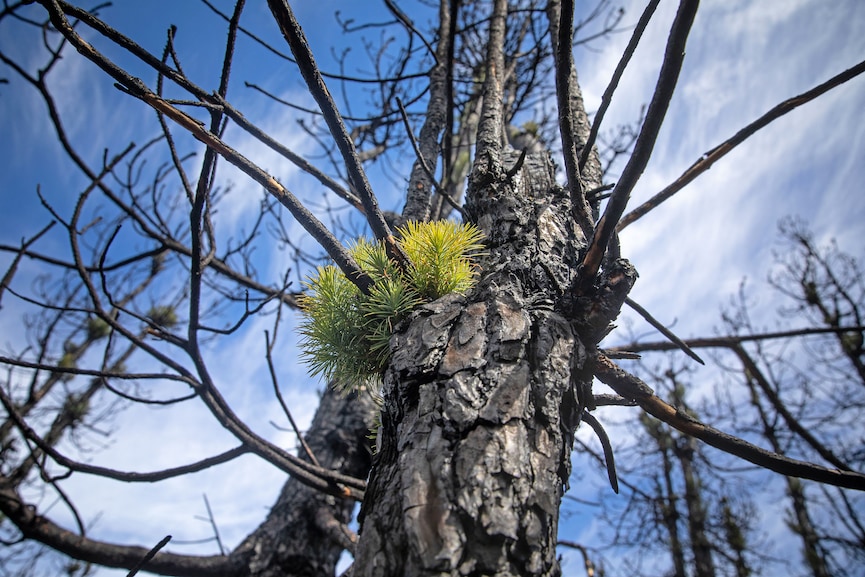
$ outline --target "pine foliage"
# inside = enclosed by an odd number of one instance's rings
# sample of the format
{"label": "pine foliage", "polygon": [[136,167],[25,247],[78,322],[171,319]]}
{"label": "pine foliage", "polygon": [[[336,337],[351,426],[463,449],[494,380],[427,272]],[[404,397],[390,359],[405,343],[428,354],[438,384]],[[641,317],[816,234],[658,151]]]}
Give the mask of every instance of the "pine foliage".
{"label": "pine foliage", "polygon": [[300,300],[303,316],[300,326],[302,356],[314,375],[319,375],[343,388],[350,389],[369,386],[378,381],[390,355],[390,338],[396,325],[419,305],[450,293],[465,293],[473,287],[478,272],[476,260],[483,250],[483,235],[474,225],[443,221],[428,222],[410,222],[398,230],[399,244],[411,262],[409,269],[403,273],[381,243],[360,239],[350,250],[353,258],[374,283],[367,296],[334,265],[318,267],[315,274],[305,283],[306,292]]}

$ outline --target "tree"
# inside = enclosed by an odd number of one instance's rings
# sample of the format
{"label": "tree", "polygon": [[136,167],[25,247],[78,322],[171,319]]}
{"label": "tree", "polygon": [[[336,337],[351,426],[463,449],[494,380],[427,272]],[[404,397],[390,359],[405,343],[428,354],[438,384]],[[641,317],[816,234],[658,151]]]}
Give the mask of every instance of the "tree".
{"label": "tree", "polygon": [[[862,385],[857,369],[862,355],[858,348],[863,293],[859,260],[840,250],[835,241],[820,247],[801,219],[785,218],[779,225],[779,248],[768,281],[778,295],[778,330],[766,331],[753,320],[754,305],[744,284],[723,314],[725,336],[687,340],[689,347],[712,350],[717,364],[731,381],[716,388],[729,390],[716,396],[713,421],[726,421],[745,434],[760,438],[772,451],[823,461],[844,471],[860,467],[858,445],[860,433],[850,424],[858,418]],[[787,502],[784,520],[799,541],[803,571],[810,575],[854,575],[861,556],[861,503],[858,495],[816,487],[794,477],[784,477],[784,488],[769,491]],[[657,468],[642,466],[640,472],[628,471],[632,475],[671,471],[669,452],[679,457],[681,470],[686,479],[684,494],[689,494],[687,469],[681,450],[693,460],[692,438],[675,438],[660,424],[641,418],[660,451],[665,466]],[[691,509],[705,497],[688,498],[688,515],[682,515],[675,509],[676,490],[661,496],[661,503],[671,502],[662,518],[668,530],[677,574],[684,574],[684,557],[675,544],[680,517],[685,517],[692,536]],[[716,470],[707,494],[718,493],[726,483],[742,484],[729,474],[730,466],[704,454],[698,461]],[[669,379],[680,410],[690,410],[681,398],[687,388],[680,386],[682,370],[669,369],[646,379],[662,388]],[[726,533],[735,519],[728,513],[730,500],[746,491],[740,486],[721,494],[721,527]],[[626,344],[622,350],[669,350],[669,343],[647,342]],[[768,553],[751,544],[743,549],[769,566],[776,563]],[[742,519],[733,533],[744,536]],[[735,553],[737,573],[744,557]],[[716,547],[725,540],[719,536],[710,540]],[[700,571],[695,550],[696,575]],[[758,494],[750,494],[750,499],[762,499]],[[744,543],[740,536],[731,541]]]}
{"label": "tree", "polygon": [[[42,315],[33,322],[33,340],[2,359],[11,369],[1,397],[5,411],[0,509],[11,538],[40,543],[85,562],[178,575],[330,574],[342,549],[354,548],[354,575],[417,574],[559,574],[556,547],[561,497],[570,479],[573,436],[582,419],[605,436],[590,411],[605,403],[631,403],[683,433],[779,473],[848,488],[865,489],[865,476],[791,459],[727,435],[680,413],[600,348],[638,276],[619,248],[618,232],[669,196],[769,121],[861,73],[864,62],[773,110],[701,159],[682,178],[642,208],[625,216],[628,198],[647,164],[674,92],[697,2],[684,0],[674,20],[657,85],[630,154],[608,199],[595,147],[607,100],[590,122],[578,85],[574,61],[574,6],[570,3],[443,1],[436,7],[431,34],[389,1],[390,26],[405,30],[406,44],[394,54],[383,49],[391,39],[370,46],[375,74],[364,79],[322,73],[290,6],[281,0],[268,1],[270,12],[294,60],[317,112],[300,126],[320,147],[317,167],[248,120],[228,97],[234,55],[244,2],[233,7],[216,88],[204,88],[185,74],[175,28],[169,29],[163,54],[155,55],[90,12],[63,1],[8,4],[0,14],[0,24],[31,27],[44,35],[44,61],[34,69],[5,51],[0,56],[17,81],[30,84],[48,108],[50,121],[67,156],[87,179],[75,203],[62,209],[46,199],[43,204],[67,235],[69,252],[61,258],[35,248],[45,234],[29,235],[13,254],[3,288]],[[447,217],[454,210],[484,231],[486,248],[474,290],[420,305],[394,327],[381,393],[379,446],[371,465],[364,444],[375,410],[364,390],[348,398],[326,393],[298,458],[265,437],[233,410],[212,368],[211,346],[262,318],[272,322],[264,344],[276,392],[275,347],[287,310],[298,307],[289,272],[260,273],[254,249],[262,237],[294,253],[297,268],[319,256],[292,228],[297,223],[364,295],[377,287],[342,241],[352,228],[331,205],[320,211],[230,144],[233,129],[243,132],[314,178],[330,195],[326,202],[352,207],[401,272],[413,265],[395,238],[396,224]],[[31,488],[64,497],[61,477],[71,471],[130,481],[157,480],[196,471],[250,453],[293,476],[265,522],[236,549],[208,557],[165,553],[88,538],[83,519],[75,532],[57,523],[28,501]],[[168,404],[195,400],[203,405],[239,445],[213,458],[153,473],[130,473],[69,459],[57,444],[85,426],[93,432],[119,397],[131,402]],[[156,112],[160,136],[135,153],[130,146],[103,156],[99,169],[70,142],[54,92],[45,81],[72,49],[103,71],[122,93]],[[215,175],[220,162],[232,165],[267,192],[249,231],[224,233],[219,209],[231,198]],[[407,178],[404,209],[399,215],[381,210],[368,175],[376,164]],[[371,81],[369,113],[342,114],[326,84]],[[32,258],[60,273],[31,293],[12,286],[23,260]],[[513,125],[561,151],[564,185],[559,183],[551,154],[535,143],[517,151],[506,136]],[[347,527],[353,501],[363,500],[359,541]],[[200,164],[181,152],[191,144],[187,134],[205,145]],[[636,45],[657,2],[648,7],[631,37]],[[615,396],[595,396],[593,377],[613,388]],[[148,182],[140,178],[147,161],[158,165]],[[411,172],[397,159],[413,150]],[[610,454],[606,455],[612,483],[617,484]],[[555,104],[543,99],[554,85]],[[593,16],[607,16],[603,1]]]}

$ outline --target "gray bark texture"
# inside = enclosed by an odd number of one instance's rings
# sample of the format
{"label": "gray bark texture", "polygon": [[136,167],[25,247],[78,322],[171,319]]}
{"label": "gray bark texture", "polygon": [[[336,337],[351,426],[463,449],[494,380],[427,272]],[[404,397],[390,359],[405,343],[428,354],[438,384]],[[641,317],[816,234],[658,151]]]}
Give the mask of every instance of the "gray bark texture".
{"label": "gray bark texture", "polygon": [[[241,559],[246,568],[243,574],[252,577],[319,577],[323,575],[334,575],[337,562],[343,550],[353,550],[356,537],[347,527],[352,516],[354,501],[326,495],[290,477],[265,521],[232,552],[231,556]],[[368,473],[371,457],[370,443],[367,438],[376,406],[367,393],[342,394],[328,387],[323,394],[319,407],[305,439],[320,465],[363,479]]]}
{"label": "gray bark texture", "polygon": [[617,312],[635,274],[627,263],[616,263],[618,285],[603,284],[597,298],[572,299],[568,293],[586,242],[572,224],[569,193],[555,183],[549,153],[529,155],[520,169],[513,171],[519,155],[512,151],[487,154],[486,166],[476,164],[470,180],[466,210],[487,236],[488,255],[484,260],[478,286],[467,296],[450,295],[420,308],[399,328],[391,342],[393,357],[385,376],[381,439],[361,514],[362,527],[352,576],[431,575],[560,575],[556,554],[558,510],[569,477],[572,440],[593,378],[584,368],[588,347],[593,347]]}

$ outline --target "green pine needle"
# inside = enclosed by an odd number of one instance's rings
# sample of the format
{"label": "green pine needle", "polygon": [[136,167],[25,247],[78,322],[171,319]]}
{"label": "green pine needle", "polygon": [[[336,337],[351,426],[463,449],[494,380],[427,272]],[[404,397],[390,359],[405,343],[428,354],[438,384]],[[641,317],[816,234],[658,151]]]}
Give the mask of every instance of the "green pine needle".
{"label": "green pine needle", "polygon": [[473,287],[478,271],[476,260],[483,252],[483,235],[474,225],[446,221],[428,223],[410,222],[398,230],[400,237],[399,244],[411,262],[410,270],[404,275],[395,261],[388,256],[383,244],[361,239],[350,249],[353,258],[374,283],[369,295],[365,295],[335,266],[318,267],[315,274],[305,284],[307,291],[300,300],[303,317],[300,326],[302,357],[313,375],[319,375],[343,388],[351,389],[370,385],[378,381],[390,355],[390,339],[395,326],[419,305],[453,292],[464,293]]}

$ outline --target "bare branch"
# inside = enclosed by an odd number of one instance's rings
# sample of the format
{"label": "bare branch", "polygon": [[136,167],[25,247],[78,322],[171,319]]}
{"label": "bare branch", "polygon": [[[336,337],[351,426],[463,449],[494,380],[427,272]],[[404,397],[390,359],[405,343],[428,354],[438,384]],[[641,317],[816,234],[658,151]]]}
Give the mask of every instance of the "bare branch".
{"label": "bare branch", "polygon": [[575,111],[571,105],[577,91],[576,71],[573,56],[573,28],[574,6],[573,0],[556,0],[548,4],[551,34],[554,39],[556,74],[556,91],[558,107],[559,125],[567,182],[570,193],[572,215],[583,234],[584,238],[589,238],[596,226],[583,189],[578,158]]}
{"label": "bare branch", "polygon": [[625,303],[629,306],[666,337],[690,357],[705,366],[705,363],[688,345],[656,319],[645,309],[629,297],[625,299]]}
{"label": "bare branch", "polygon": [[81,54],[99,66],[131,95],[143,101],[159,112],[163,113],[189,132],[197,139],[238,168],[263,187],[285,206],[305,229],[316,239],[348,277],[366,293],[372,283],[366,274],[361,271],[348,252],[326,227],[289,191],[274,178],[224,142],[196,119],[181,111],[151,91],[139,80],[131,76],[97,51],[74,31],[55,0],[39,0],[49,12],[55,26]]}
{"label": "bare branch", "polygon": [[172,535],[168,535],[161,540],[151,549],[147,553],[138,565],[132,568],[126,577],[134,577],[142,567],[146,565],[156,554],[161,549],[172,539]]}
{"label": "bare branch", "polygon": [[[440,0],[439,15],[438,41],[435,54],[436,62],[430,74],[429,97],[425,118],[421,129],[418,144],[414,139],[401,101],[397,101],[418,159],[412,168],[403,216],[407,220],[425,221],[429,217],[432,187],[439,189],[437,181],[433,173],[441,151],[439,144],[440,135],[447,126],[447,115],[452,113],[452,103],[448,97],[452,91],[453,73],[453,61],[449,58],[453,53],[453,19],[457,19],[457,14],[451,14],[450,0]],[[443,141],[449,144],[451,133],[446,130]],[[453,205],[452,198],[448,194],[445,198]],[[446,152],[450,153],[447,144]],[[449,158],[444,164],[448,164]]]}
{"label": "bare branch", "polygon": [[9,417],[14,423],[24,437],[32,442],[47,455],[60,465],[67,468],[71,471],[94,475],[126,482],[140,482],[153,483],[195,472],[201,471],[213,466],[228,462],[250,451],[242,445],[215,456],[182,466],[148,473],[130,472],[125,472],[114,469],[92,465],[75,461],[66,457],[45,441],[28,425],[15,408],[10,398],[0,388],[0,400]]}
{"label": "bare branch", "polygon": [[317,466],[321,466],[314,454],[301,433],[292,415],[290,410],[286,404],[281,393],[272,357],[272,350],[273,344],[270,339],[269,333],[265,331],[266,349],[266,358],[275,394],[298,440],[311,463]]}
{"label": "bare branch", "polygon": [[745,373],[752,378],[791,431],[800,437],[824,459],[829,463],[841,470],[849,471],[853,470],[824,445],[793,416],[769,384],[765,376],[756,363],[747,352],[740,342],[730,348],[741,362]]}
{"label": "bare branch", "polygon": [[[401,100],[397,97],[397,103],[406,128],[407,134],[417,157],[417,162],[426,177],[426,184],[418,183],[417,187],[424,187],[431,184],[435,191],[440,195],[456,210],[463,216],[464,220],[468,220],[468,216],[465,211],[450,194],[441,187],[432,172],[424,157],[417,141],[411,131],[411,127],[406,113]],[[429,195],[427,194],[427,204],[428,206]],[[405,211],[403,216],[405,217]]]}
{"label": "bare branch", "polygon": [[[142,547],[115,544],[80,536],[65,529],[38,513],[35,508],[25,502],[15,490],[0,483],[0,510],[21,532],[24,537],[33,539],[73,558],[105,566],[130,569],[137,566],[150,551]],[[241,574],[242,562],[238,559],[222,556],[188,556],[169,553],[158,553],[142,569],[166,575],[185,577],[228,577]]]}
{"label": "bare branch", "polygon": [[[755,333],[747,335],[736,335],[688,339],[683,342],[690,348],[731,348],[741,343],[777,339],[785,339],[793,337],[826,334],[842,334],[846,332],[858,332],[865,331],[865,326],[848,326],[844,327],[813,327],[763,333]],[[632,343],[608,349],[614,353],[635,353],[653,351],[666,351],[680,348],[675,343],[664,341],[652,341],[641,343]]]}
{"label": "bare branch", "polygon": [[0,283],[0,302],[2,302],[2,296],[11,283],[17,271],[21,258],[27,254],[28,248],[51,229],[56,223],[56,221],[52,221],[35,235],[28,239],[23,240],[19,248],[14,249],[15,255]]}
{"label": "bare branch", "polygon": [[[390,254],[395,258],[402,268],[407,268],[410,264],[407,258],[396,242],[375,197],[356,152],[354,144],[342,120],[339,112],[326,86],[313,57],[304,33],[286,0],[268,0],[268,4],[279,26],[295,57],[298,66],[310,92],[318,104],[344,161],[350,180],[360,197],[365,209],[367,219],[376,238],[384,242]],[[368,282],[362,282],[358,284],[364,291],[368,290]],[[351,280],[356,276],[347,274]]]}
{"label": "bare branch", "polygon": [[797,477],[846,488],[865,491],[865,474],[854,472],[828,469],[814,464],[791,459],[756,446],[742,439],[717,430],[693,418],[685,412],[678,410],[655,395],[651,388],[638,378],[620,368],[603,355],[597,355],[592,362],[592,370],[599,379],[625,398],[633,398],[643,410],[669,425],[686,434],[699,439],[716,448],[762,467],[787,476]]}
{"label": "bare branch", "polygon": [[505,38],[507,11],[507,0],[495,0],[493,7],[493,12],[489,19],[489,28],[484,66],[485,75],[483,96],[480,119],[477,131],[477,142],[475,160],[475,166],[482,162],[489,162],[490,155],[495,154],[502,149],[504,122],[502,106],[504,71],[504,57],[502,48]]}
{"label": "bare branch", "polygon": [[646,6],[637,24],[608,85],[603,94],[600,106],[594,116],[591,129],[581,154],[579,162],[579,170],[582,171],[588,160],[607,110],[612,101],[612,97],[625,70],[638,45],[641,38],[658,5],[661,0],[651,0]]}
{"label": "bare branch", "polygon": [[699,4],[698,0],[682,0],[668,38],[664,59],[654,93],[632,155],[627,164],[609,200],[603,215],[599,221],[588,250],[583,260],[578,282],[582,293],[588,289],[594,281],[611,238],[618,222],[627,205],[632,190],[647,165],[660,129],[673,95],[685,55],[685,44]]}
{"label": "bare branch", "polygon": [[786,100],[774,107],[762,116],[739,131],[727,140],[705,153],[686,170],[679,178],[622,218],[617,227],[619,231],[645,215],[678,192],[703,173],[710,169],[713,164],[755,133],[780,117],[836,87],[865,72],[865,60],[822,83],[799,95]]}
{"label": "bare branch", "polygon": [[605,462],[609,480],[613,491],[618,494],[619,489],[613,450],[608,436],[600,422],[588,411],[584,411],[582,415],[582,420],[588,424],[593,430],[597,436],[604,452]]}

